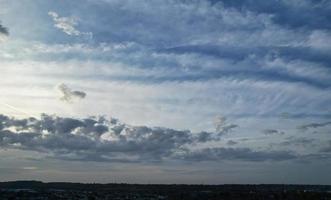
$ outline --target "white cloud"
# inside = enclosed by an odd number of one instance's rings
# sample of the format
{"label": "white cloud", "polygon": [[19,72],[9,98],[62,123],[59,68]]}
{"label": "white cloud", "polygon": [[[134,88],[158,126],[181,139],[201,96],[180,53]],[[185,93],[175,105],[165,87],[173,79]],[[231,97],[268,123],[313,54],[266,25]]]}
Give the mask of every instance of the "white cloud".
{"label": "white cloud", "polygon": [[49,11],[47,15],[51,16],[55,24],[53,26],[61,30],[65,33],[69,35],[76,36],[82,35],[86,35],[90,37],[92,37],[92,33],[88,32],[80,32],[80,31],[76,29],[76,27],[78,24],[79,18],[75,17],[60,17],[57,13],[53,11]]}

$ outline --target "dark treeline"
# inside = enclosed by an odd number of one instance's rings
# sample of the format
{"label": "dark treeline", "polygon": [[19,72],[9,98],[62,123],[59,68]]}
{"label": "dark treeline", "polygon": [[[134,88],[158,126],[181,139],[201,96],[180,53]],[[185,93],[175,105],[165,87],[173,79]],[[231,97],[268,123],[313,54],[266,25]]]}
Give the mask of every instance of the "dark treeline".
{"label": "dark treeline", "polygon": [[164,199],[179,200],[194,199],[201,200],[208,199],[212,200],[227,199],[231,200],[240,199],[301,199],[331,199],[331,186],[325,185],[270,185],[266,184],[254,185],[185,185],[169,184],[165,185],[155,184],[102,184],[90,183],[92,184],[58,182],[50,183],[45,183],[37,181],[17,181],[13,182],[0,182],[0,199],[61,199],[137,199]]}

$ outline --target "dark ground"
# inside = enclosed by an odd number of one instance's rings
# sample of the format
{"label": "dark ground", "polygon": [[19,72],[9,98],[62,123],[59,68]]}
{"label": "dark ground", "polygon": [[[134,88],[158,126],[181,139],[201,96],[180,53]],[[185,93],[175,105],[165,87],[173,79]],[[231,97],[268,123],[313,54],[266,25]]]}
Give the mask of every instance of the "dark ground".
{"label": "dark ground", "polygon": [[120,200],[123,199],[152,200],[156,199],[173,200],[261,200],[316,200],[331,200],[331,186],[315,185],[151,185],[123,184],[91,184],[69,183],[46,183],[35,181],[17,181],[13,182],[0,182],[0,200],[15,199],[116,199]]}

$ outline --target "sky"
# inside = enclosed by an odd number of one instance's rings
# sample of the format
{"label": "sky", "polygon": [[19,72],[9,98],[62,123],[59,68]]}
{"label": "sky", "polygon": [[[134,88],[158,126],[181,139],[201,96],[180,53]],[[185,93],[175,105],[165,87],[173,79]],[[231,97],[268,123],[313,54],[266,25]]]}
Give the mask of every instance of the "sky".
{"label": "sky", "polygon": [[272,183],[291,184],[331,184],[331,1],[323,0],[138,0],[0,0],[0,181],[21,180],[62,181],[81,182],[220,184]]}

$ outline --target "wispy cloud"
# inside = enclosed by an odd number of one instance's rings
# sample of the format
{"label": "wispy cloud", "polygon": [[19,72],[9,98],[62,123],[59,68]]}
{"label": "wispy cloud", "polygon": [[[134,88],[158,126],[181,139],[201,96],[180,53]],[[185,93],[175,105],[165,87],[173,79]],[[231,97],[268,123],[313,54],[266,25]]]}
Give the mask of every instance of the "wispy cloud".
{"label": "wispy cloud", "polygon": [[227,145],[231,145],[230,146],[238,144],[238,142],[232,140],[228,140],[230,141],[227,141]]}
{"label": "wispy cloud", "polygon": [[72,36],[87,35],[91,37],[92,35],[92,33],[88,32],[88,33],[77,30],[76,27],[78,24],[79,18],[75,17],[60,17],[57,13],[53,11],[49,11],[47,15],[51,16],[55,24],[53,26],[61,30],[65,33]]}
{"label": "wispy cloud", "polygon": [[226,117],[220,116],[216,116],[216,118],[214,120],[215,128],[217,133],[221,135],[227,134],[229,132],[234,129],[238,127],[238,125],[234,124],[229,124],[225,121],[227,120]]}
{"label": "wispy cloud", "polygon": [[309,129],[314,129],[327,126],[330,125],[331,125],[331,122],[324,122],[320,123],[314,123],[306,124],[296,127],[299,129],[305,131]]}
{"label": "wispy cloud", "polygon": [[314,145],[312,144],[314,143],[316,139],[301,137],[296,137],[290,136],[292,137],[288,137],[284,140],[286,141],[281,142],[280,145],[285,146],[293,146],[291,145],[300,146],[304,146],[306,147],[310,145]]}

